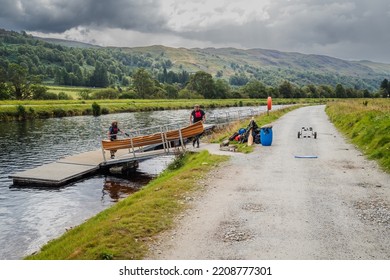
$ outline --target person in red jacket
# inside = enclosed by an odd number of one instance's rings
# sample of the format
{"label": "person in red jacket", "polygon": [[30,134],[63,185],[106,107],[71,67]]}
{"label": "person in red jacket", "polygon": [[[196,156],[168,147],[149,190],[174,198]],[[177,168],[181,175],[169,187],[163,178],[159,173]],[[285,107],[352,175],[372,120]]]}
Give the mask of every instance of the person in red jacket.
{"label": "person in red jacket", "polygon": [[[196,123],[196,122],[200,121],[205,122],[206,118],[205,116],[205,112],[202,110],[201,110],[199,105],[195,105],[193,110],[190,115],[190,124]],[[197,143],[197,148],[199,148],[199,142],[200,134],[196,136],[195,137],[193,141],[193,145],[195,148],[195,143]]]}

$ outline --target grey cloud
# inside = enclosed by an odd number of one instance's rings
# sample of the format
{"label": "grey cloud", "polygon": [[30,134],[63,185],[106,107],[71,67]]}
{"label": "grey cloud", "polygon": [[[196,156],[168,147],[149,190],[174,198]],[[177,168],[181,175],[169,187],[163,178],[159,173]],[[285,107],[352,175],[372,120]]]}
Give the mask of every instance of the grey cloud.
{"label": "grey cloud", "polygon": [[304,0],[302,1],[273,1],[268,11],[270,19],[249,22],[241,26],[232,24],[228,25],[214,26],[209,30],[197,32],[187,32],[180,35],[188,38],[202,40],[208,40],[216,44],[231,44],[240,45],[245,48],[268,48],[314,53],[324,52],[328,48],[328,55],[343,56],[347,58],[376,59],[381,58],[389,63],[388,50],[390,43],[390,34],[389,30],[390,22],[390,5],[388,0],[356,1],[320,1]]}
{"label": "grey cloud", "polygon": [[98,0],[69,0],[65,1],[61,0],[51,0],[47,5],[38,0],[0,0],[0,5],[2,8],[0,14],[0,23],[20,29],[52,33],[61,33],[67,30],[81,26],[107,27],[127,29],[131,29],[143,32],[161,30],[165,23],[165,19],[160,13],[160,0],[150,0],[146,1],[138,0],[118,0],[114,1]]}
{"label": "grey cloud", "polygon": [[17,6],[17,2],[13,0],[0,0],[0,8],[1,6],[0,13],[0,17],[5,17],[8,15],[14,15],[18,10]]}
{"label": "grey cloud", "polygon": [[[209,42],[211,46],[239,46],[243,48],[268,48],[286,51],[297,51],[307,53],[321,53],[338,57],[351,58],[372,59],[390,62],[388,51],[390,44],[390,3],[386,0],[279,0],[270,1],[266,9],[268,17],[261,18],[239,22],[224,19],[219,22],[211,21],[213,26],[204,26],[200,29],[195,26],[186,26],[185,32],[170,30],[168,26],[169,18],[161,13],[164,0],[118,0],[114,1],[98,0],[53,0],[49,1],[31,0],[0,0],[0,27],[14,30],[39,31],[45,33],[61,33],[72,28],[82,30],[106,28],[116,28],[127,29],[147,33],[170,35],[193,42],[198,41]],[[177,0],[171,8],[175,14],[188,13],[187,6],[190,0],[182,1]],[[215,14],[220,15],[226,12],[227,6],[214,9]],[[210,8],[207,16],[211,17],[215,15]],[[169,45],[171,43],[162,41],[161,44]],[[48,1],[49,5],[41,4]],[[98,43],[100,38],[94,38]],[[191,13],[198,13],[195,9]],[[194,47],[186,45],[183,47]]]}

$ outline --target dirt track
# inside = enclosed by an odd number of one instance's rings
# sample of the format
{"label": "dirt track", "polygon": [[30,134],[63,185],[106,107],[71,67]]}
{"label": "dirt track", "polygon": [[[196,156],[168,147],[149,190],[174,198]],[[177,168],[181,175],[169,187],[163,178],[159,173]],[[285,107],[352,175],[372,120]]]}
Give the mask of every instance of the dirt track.
{"label": "dirt track", "polygon": [[[329,121],[324,110],[324,106],[302,108],[289,113],[273,124],[273,142],[271,147],[257,146],[254,152],[248,155],[236,154],[222,167],[212,172],[207,180],[200,182],[204,186],[204,192],[195,196],[190,203],[192,208],[180,217],[174,230],[162,234],[160,239],[152,245],[150,259],[347,259],[390,259],[390,176],[380,171],[374,162],[368,161],[351,145],[346,142]],[[302,126],[311,127],[318,133],[317,139],[297,139],[297,132]],[[295,156],[318,156],[318,158],[295,158]]]}

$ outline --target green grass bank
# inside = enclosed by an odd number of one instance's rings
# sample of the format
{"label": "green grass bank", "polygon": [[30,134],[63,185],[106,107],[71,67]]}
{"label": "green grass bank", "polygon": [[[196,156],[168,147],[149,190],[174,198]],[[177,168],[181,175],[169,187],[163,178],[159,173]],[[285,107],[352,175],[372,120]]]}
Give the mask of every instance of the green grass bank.
{"label": "green grass bank", "polygon": [[[262,100],[256,99],[158,99],[106,99],[102,100],[0,100],[0,121],[20,120],[75,116],[108,114],[130,112],[167,110],[190,109],[196,104],[200,104],[204,109],[208,109],[228,107],[257,106],[266,106],[267,99]],[[273,99],[273,105],[283,104],[326,103],[326,99]]]}
{"label": "green grass bank", "polygon": [[390,99],[360,99],[356,100],[341,100],[327,103],[326,111],[330,119],[339,130],[370,159],[376,160],[379,164],[386,172],[390,173]]}

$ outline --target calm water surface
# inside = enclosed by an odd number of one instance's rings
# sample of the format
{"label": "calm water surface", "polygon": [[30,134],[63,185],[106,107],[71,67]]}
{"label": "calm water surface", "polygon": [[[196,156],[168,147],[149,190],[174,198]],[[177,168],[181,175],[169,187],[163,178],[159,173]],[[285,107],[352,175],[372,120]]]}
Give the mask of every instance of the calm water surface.
{"label": "calm water surface", "polygon": [[[12,185],[12,180],[7,177],[14,173],[55,161],[63,157],[100,148],[100,140],[105,134],[112,120],[117,119],[121,129],[127,131],[133,129],[156,126],[168,123],[179,123],[188,124],[189,118],[189,110],[167,111],[114,114],[97,117],[87,116],[27,121],[23,122],[8,122],[0,123],[0,236],[0,259],[20,259],[27,255],[39,250],[39,248],[50,240],[58,237],[68,229],[79,224],[144,186],[164,169],[172,161],[172,157],[165,156],[141,162],[137,172],[127,177],[118,177],[103,175],[97,175],[60,188],[18,187]],[[213,113],[220,117],[209,122],[223,121],[226,111],[236,112],[238,108],[230,108],[205,112],[210,116]],[[252,108],[239,108],[241,110],[248,110]]]}

